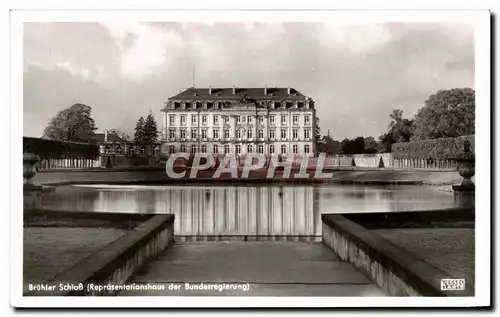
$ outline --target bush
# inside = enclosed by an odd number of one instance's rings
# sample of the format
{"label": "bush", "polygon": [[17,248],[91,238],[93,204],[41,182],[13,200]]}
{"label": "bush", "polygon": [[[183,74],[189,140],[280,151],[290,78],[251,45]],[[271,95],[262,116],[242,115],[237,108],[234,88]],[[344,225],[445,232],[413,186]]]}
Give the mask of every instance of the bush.
{"label": "bush", "polygon": [[97,159],[99,155],[99,145],[94,144],[71,142],[65,142],[29,137],[23,137],[23,153],[33,153],[37,155],[41,158],[63,159],[64,158],[74,158]]}
{"label": "bush", "polygon": [[470,151],[474,154],[475,135],[467,135],[454,138],[444,138],[432,139],[415,142],[396,143],[392,145],[392,155],[394,159],[408,158],[429,159],[427,158],[438,159],[452,159],[462,152],[464,148],[463,144],[466,139],[470,142]]}

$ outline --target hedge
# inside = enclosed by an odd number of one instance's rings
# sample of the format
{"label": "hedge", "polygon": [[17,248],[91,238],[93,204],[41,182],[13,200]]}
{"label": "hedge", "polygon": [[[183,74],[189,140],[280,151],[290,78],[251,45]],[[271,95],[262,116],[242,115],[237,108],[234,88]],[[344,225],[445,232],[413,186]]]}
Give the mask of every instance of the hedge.
{"label": "hedge", "polygon": [[23,153],[33,153],[37,155],[41,158],[63,159],[64,158],[74,158],[97,159],[99,155],[99,146],[96,144],[69,142],[64,142],[60,141],[28,137],[23,137]]}
{"label": "hedge", "polygon": [[391,152],[394,159],[408,158],[427,159],[431,158],[434,159],[452,159],[464,150],[464,141],[467,140],[470,142],[470,151],[474,154],[475,135],[467,135],[454,138],[446,138],[432,139],[415,142],[398,143],[392,144]]}

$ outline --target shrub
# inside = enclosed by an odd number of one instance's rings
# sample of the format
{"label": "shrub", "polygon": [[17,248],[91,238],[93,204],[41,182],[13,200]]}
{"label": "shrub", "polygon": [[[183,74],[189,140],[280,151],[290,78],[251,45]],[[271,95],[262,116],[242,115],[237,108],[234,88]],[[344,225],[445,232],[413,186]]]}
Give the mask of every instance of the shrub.
{"label": "shrub", "polygon": [[466,139],[470,142],[470,151],[474,154],[475,135],[467,135],[454,138],[444,138],[432,139],[415,142],[396,143],[392,145],[392,155],[394,159],[407,158],[413,158],[426,159],[430,158],[435,159],[452,159],[462,152],[464,148],[463,144]]}
{"label": "shrub", "polygon": [[37,155],[41,158],[63,159],[64,158],[75,158],[96,159],[99,155],[99,145],[94,144],[71,142],[65,142],[29,137],[23,137],[23,153],[33,153]]}

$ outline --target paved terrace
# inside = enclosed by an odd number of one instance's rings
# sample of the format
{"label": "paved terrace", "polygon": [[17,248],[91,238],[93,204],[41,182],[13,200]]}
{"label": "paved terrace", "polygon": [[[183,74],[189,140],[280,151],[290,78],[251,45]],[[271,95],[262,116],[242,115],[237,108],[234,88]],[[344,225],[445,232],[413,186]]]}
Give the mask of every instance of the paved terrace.
{"label": "paved terrace", "polygon": [[[180,286],[180,290],[150,291],[125,291],[119,294],[125,296],[139,295],[144,296],[187,296],[215,295],[260,296],[385,296],[383,292],[365,276],[349,263],[343,262],[329,249],[322,243],[271,241],[258,242],[227,241],[223,242],[197,242],[191,243],[177,242],[166,250],[159,258],[147,264],[132,278],[131,283],[173,283]],[[185,283],[249,283],[249,290],[245,292],[240,290],[223,291],[211,290],[185,290]]]}

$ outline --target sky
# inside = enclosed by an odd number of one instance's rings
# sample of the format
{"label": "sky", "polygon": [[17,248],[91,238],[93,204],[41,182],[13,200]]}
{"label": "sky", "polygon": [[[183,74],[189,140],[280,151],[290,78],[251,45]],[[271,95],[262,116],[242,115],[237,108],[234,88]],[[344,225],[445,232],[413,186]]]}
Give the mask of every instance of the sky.
{"label": "sky", "polygon": [[23,128],[25,136],[40,137],[51,118],[58,112],[76,103],[83,103],[92,107],[92,115],[100,133],[106,129],[118,129],[132,136],[138,118],[153,113],[159,125],[164,102],[170,97],[193,85],[193,66],[195,87],[293,87],[315,101],[322,134],[329,134],[335,139],[372,136],[376,139],[385,132],[393,109],[403,109],[403,117],[412,117],[429,96],[441,89],[474,87],[474,28],[467,24],[410,23],[357,24],[297,23],[59,23],[25,23],[23,37]]}

